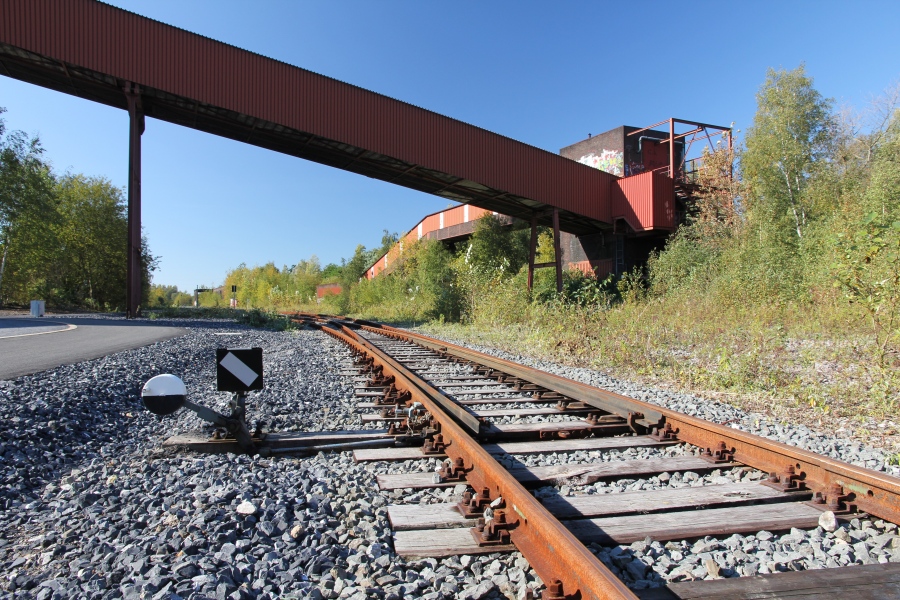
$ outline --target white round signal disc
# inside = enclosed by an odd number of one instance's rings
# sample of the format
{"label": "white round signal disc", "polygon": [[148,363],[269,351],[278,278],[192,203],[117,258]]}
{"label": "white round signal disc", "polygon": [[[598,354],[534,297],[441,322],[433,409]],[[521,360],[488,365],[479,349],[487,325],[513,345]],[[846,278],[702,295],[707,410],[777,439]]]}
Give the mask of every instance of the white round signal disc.
{"label": "white round signal disc", "polygon": [[162,416],[174,413],[183,406],[186,400],[186,387],[182,380],[175,375],[163,374],[154,377],[147,381],[143,387],[141,395],[144,405],[151,413]]}

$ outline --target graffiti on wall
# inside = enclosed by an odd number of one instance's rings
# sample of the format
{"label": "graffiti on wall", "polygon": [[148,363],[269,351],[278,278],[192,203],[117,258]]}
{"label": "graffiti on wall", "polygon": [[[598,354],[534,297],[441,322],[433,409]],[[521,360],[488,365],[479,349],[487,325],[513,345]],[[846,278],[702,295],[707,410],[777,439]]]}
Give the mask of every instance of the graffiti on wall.
{"label": "graffiti on wall", "polygon": [[577,162],[590,166],[617,176],[622,176],[624,167],[623,151],[609,150],[604,149],[599,155],[593,153],[580,157]]}
{"label": "graffiti on wall", "polygon": [[632,161],[628,164],[626,164],[624,168],[626,176],[632,175],[636,175],[645,171],[645,168],[643,164]]}

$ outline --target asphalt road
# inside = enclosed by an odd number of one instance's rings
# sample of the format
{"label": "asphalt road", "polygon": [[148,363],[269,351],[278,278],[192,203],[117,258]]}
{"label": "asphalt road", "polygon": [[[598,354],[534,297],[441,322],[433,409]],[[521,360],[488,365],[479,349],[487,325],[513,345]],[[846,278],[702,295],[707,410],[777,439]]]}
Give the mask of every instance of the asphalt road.
{"label": "asphalt road", "polygon": [[98,319],[32,318],[10,317],[0,319],[0,380],[13,378],[53,368],[65,364],[71,364],[104,356],[113,353],[143,346],[182,335],[186,332],[181,328],[156,325],[151,322]]}

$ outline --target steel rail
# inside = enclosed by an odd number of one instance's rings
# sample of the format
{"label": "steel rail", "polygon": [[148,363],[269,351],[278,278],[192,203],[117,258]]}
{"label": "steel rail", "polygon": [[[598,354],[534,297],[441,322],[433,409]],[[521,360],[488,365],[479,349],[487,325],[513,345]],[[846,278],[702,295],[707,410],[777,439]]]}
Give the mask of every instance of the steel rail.
{"label": "steel rail", "polygon": [[581,383],[419,334],[383,325],[357,324],[365,330],[408,341],[459,359],[474,362],[533,383],[601,409],[627,418],[646,427],[664,427],[680,440],[713,452],[720,448],[731,454],[731,458],[748,466],[774,474],[779,484],[808,489],[821,496],[821,500],[832,507],[847,507],[851,505],[862,511],[894,523],[900,523],[900,479],[881,472],[857,466],[723,425],[718,424]]}
{"label": "steel rail", "polygon": [[495,512],[494,522],[502,522],[501,512],[509,525],[510,539],[527,560],[548,587],[553,586],[555,598],[637,600],[637,596],[606,567],[563,525],[473,438],[422,389],[418,376],[371,343],[341,323],[339,330],[323,325],[322,330],[359,352],[364,353],[380,367],[385,375],[394,377],[395,386],[410,393],[411,402],[420,402],[440,424],[447,457],[452,461],[462,459],[467,482],[477,490],[488,488],[491,499],[502,498],[502,508]]}

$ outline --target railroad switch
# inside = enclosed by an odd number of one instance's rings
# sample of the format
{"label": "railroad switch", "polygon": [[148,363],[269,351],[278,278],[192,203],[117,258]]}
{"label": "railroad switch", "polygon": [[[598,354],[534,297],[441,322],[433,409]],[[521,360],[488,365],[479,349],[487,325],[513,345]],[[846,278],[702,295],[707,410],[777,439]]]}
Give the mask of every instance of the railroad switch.
{"label": "railroad switch", "polygon": [[151,412],[160,417],[171,414],[183,407],[193,411],[201,418],[224,430],[225,435],[218,429],[213,432],[213,439],[230,438],[236,440],[242,450],[250,454],[256,454],[256,444],[262,440],[262,423],[256,426],[256,438],[251,434],[246,422],[246,393],[235,393],[230,402],[231,414],[227,416],[209,408],[187,400],[187,393],[184,383],[175,375],[165,374],[151,378],[143,387],[141,394],[144,405]]}
{"label": "railroad switch", "polygon": [[734,459],[734,449],[729,450],[724,441],[720,441],[714,451],[707,447],[701,455],[701,458],[714,464],[718,464],[732,462]]}
{"label": "railroad switch", "polygon": [[644,418],[644,414],[637,412],[629,412],[626,419],[629,427],[633,432],[639,435],[645,433],[647,428],[643,425],[636,422]]}
{"label": "railroad switch", "polygon": [[374,364],[374,359],[363,354],[361,354],[353,360],[354,367],[364,373],[367,373],[372,371]]}
{"label": "railroad switch", "polygon": [[457,508],[464,517],[471,518],[479,517],[483,515],[486,508],[490,506],[492,502],[490,498],[489,489],[484,486],[478,494],[474,494],[469,491],[465,492],[461,501],[457,504]]}
{"label": "railroad switch", "polygon": [[510,536],[510,530],[514,525],[506,522],[506,515],[504,511],[498,510],[494,514],[490,522],[486,522],[484,518],[479,518],[476,526],[470,530],[476,542],[479,546],[494,546],[507,545],[511,543]]}

